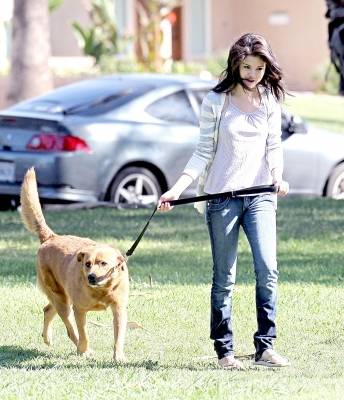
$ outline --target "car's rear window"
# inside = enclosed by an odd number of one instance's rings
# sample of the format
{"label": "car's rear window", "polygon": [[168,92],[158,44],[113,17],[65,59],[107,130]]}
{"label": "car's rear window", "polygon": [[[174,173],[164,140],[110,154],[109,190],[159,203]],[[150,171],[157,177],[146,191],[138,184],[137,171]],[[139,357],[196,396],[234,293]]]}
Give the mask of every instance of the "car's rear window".
{"label": "car's rear window", "polygon": [[87,80],[63,87],[57,89],[45,95],[23,102],[19,103],[11,108],[11,110],[52,114],[94,115],[106,113],[152,90],[153,86],[149,85],[136,84],[135,82],[128,82],[100,80]]}

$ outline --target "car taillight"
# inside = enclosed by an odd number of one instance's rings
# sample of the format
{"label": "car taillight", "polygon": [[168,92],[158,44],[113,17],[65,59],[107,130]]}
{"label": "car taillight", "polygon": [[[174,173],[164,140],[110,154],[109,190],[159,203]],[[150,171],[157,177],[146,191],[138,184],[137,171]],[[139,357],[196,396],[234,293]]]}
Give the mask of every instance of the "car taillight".
{"label": "car taillight", "polygon": [[77,137],[72,136],[68,136],[48,134],[40,134],[33,137],[27,146],[27,149],[34,150],[39,150],[62,151],[82,151],[91,153],[91,150],[85,142],[81,139]]}

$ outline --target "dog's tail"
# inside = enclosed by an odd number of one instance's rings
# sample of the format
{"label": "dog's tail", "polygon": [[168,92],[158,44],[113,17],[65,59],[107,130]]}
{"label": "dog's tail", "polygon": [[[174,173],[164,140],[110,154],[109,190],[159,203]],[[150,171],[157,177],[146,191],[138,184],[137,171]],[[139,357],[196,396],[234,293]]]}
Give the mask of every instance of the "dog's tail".
{"label": "dog's tail", "polygon": [[32,166],[25,175],[21,188],[20,200],[21,202],[21,213],[22,219],[24,224],[28,230],[36,233],[41,243],[43,243],[51,237],[55,235],[53,231],[47,225],[41,208],[37,186],[35,170]]}

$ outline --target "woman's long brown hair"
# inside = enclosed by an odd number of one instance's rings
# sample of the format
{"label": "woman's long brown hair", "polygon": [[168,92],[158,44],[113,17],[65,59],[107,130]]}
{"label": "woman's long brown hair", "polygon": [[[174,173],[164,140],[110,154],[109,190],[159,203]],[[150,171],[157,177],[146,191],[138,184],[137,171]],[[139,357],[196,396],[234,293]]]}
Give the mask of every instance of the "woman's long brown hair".
{"label": "woman's long brown hair", "polygon": [[284,74],[278,64],[275,56],[267,40],[262,35],[251,33],[247,33],[240,37],[230,48],[226,69],[222,72],[218,83],[212,90],[215,92],[227,92],[232,90],[238,83],[246,90],[250,91],[251,89],[245,85],[240,76],[239,69],[240,62],[248,56],[259,56],[266,64],[266,69],[263,78],[259,84],[261,86],[270,90],[273,95],[279,102],[283,102],[287,93],[284,86],[283,79]]}

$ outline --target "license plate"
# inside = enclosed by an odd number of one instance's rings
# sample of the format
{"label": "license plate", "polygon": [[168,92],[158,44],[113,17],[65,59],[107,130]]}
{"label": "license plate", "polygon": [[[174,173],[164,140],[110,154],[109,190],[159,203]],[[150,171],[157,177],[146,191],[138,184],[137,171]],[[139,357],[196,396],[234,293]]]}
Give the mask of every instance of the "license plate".
{"label": "license plate", "polygon": [[15,164],[10,162],[1,162],[0,160],[0,181],[3,182],[14,182],[15,180]]}

